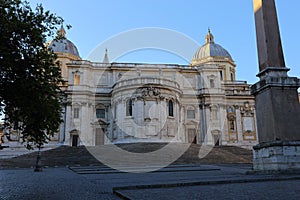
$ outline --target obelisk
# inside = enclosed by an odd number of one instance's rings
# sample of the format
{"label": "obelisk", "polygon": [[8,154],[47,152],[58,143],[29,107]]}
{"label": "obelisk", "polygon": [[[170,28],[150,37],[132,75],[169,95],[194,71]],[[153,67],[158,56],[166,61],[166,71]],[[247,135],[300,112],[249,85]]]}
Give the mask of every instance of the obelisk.
{"label": "obelisk", "polygon": [[277,170],[289,170],[300,169],[300,107],[297,90],[300,85],[299,79],[295,77],[290,77],[286,74],[289,70],[285,65],[275,4],[274,0],[253,0],[255,19],[256,32],[259,67],[259,72],[257,76],[260,78],[260,81],[253,85],[251,89],[255,97],[258,136],[259,140],[259,144],[254,147],[254,153],[253,166],[254,170],[262,171]]}

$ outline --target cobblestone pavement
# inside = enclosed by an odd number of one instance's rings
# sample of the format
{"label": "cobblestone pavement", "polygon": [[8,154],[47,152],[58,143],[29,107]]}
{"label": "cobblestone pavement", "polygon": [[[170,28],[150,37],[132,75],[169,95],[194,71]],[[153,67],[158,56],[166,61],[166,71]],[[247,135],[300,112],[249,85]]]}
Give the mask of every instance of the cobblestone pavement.
{"label": "cobblestone pavement", "polygon": [[218,199],[300,199],[299,185],[300,181],[300,175],[245,175],[246,171],[251,170],[251,165],[209,165],[189,164],[187,165],[175,165],[156,171],[148,173],[126,173],[103,166],[94,166],[62,168],[47,168],[42,172],[33,172],[33,169],[6,169],[0,171],[0,200],[29,199],[44,199],[48,200],[57,199],[75,199],[110,199],[108,200],[123,199],[143,200],[153,199]]}
{"label": "cobblestone pavement", "polygon": [[119,198],[111,192],[103,192],[102,188],[102,184],[97,185],[91,182],[84,177],[75,173],[67,168],[51,168],[43,170],[45,171],[41,172],[33,172],[33,169],[25,169],[3,170],[0,171],[0,200],[29,200],[33,199],[38,200],[68,200],[101,199],[114,200]]}

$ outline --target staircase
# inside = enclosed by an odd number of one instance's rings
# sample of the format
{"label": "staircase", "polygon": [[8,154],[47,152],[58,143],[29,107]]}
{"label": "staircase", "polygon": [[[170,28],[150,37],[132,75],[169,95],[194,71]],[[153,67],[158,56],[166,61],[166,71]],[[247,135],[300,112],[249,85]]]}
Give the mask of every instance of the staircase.
{"label": "staircase", "polygon": [[[253,151],[233,146],[208,147],[195,144],[191,144],[185,153],[172,164],[200,164],[198,163],[207,164],[252,164],[252,152]],[[42,152],[42,165],[47,167],[70,166],[83,166],[104,165],[92,156],[85,146],[78,147],[60,146],[60,147]],[[162,149],[168,145],[167,143],[134,143],[130,144],[119,144],[116,146],[128,152],[132,152],[136,154],[153,152]],[[0,160],[0,168],[21,167],[33,167],[35,163],[37,152],[33,152],[28,154],[13,158]],[[175,144],[170,148],[179,148],[181,144]],[[158,155],[166,158],[172,154],[166,154],[164,155]],[[199,159],[199,151],[201,155]]]}

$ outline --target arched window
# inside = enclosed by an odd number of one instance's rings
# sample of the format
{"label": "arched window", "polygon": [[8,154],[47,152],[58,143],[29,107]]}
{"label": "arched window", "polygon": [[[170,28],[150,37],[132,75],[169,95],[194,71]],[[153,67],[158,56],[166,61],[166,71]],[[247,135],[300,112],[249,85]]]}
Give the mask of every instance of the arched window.
{"label": "arched window", "polygon": [[174,114],[174,107],[173,102],[174,101],[170,100],[168,102],[168,116],[172,116],[173,118]]}
{"label": "arched window", "polygon": [[126,116],[132,116],[132,101],[130,98],[128,101],[127,99],[126,106]]}
{"label": "arched window", "polygon": [[231,131],[235,131],[235,120],[234,119],[230,119],[229,122],[229,128]]}

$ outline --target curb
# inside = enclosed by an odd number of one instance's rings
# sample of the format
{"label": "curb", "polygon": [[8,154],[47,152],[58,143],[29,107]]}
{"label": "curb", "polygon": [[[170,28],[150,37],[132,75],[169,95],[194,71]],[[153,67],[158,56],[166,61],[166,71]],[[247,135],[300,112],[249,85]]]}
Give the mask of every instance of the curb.
{"label": "curb", "polygon": [[128,200],[131,199],[125,196],[127,195],[122,194],[123,189],[124,190],[129,190],[150,189],[156,189],[161,188],[161,189],[165,188],[180,187],[194,186],[209,185],[226,184],[243,183],[264,182],[278,181],[295,180],[300,180],[300,176],[284,177],[271,177],[251,178],[245,179],[241,179],[223,180],[205,181],[189,182],[173,183],[146,185],[122,186],[124,187],[113,187],[112,189],[114,194],[115,194],[122,199]]}

